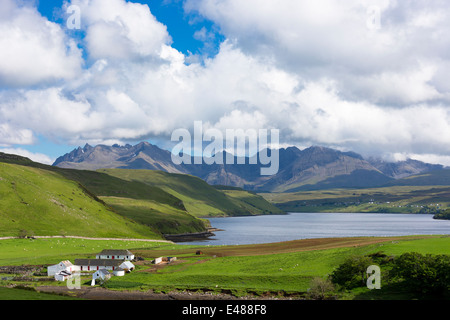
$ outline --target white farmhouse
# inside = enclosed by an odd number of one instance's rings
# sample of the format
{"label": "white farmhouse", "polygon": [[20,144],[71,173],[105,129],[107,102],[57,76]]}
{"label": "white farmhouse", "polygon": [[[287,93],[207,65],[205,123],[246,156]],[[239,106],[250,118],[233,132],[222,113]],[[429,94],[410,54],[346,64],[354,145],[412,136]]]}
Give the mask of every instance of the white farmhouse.
{"label": "white farmhouse", "polygon": [[114,270],[120,266],[124,261],[122,260],[100,259],[76,259],[75,261],[75,265],[77,265],[80,269],[80,271],[96,271],[102,269],[110,270]]}
{"label": "white farmhouse", "polygon": [[81,269],[77,266],[73,265],[70,261],[66,260],[67,261],[62,261],[58,264],[50,266],[47,268],[47,272],[48,276],[54,276],[62,271],[65,271],[71,273],[75,271],[79,271]]}
{"label": "white farmhouse", "polygon": [[132,260],[136,257],[133,253],[128,250],[104,250],[95,256],[97,259],[126,260]]}

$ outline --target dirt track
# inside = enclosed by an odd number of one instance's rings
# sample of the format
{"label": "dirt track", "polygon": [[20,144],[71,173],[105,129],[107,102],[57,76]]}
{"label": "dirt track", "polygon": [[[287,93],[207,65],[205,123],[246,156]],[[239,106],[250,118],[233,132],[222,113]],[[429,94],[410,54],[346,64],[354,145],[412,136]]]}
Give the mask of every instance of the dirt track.
{"label": "dirt track", "polygon": [[88,300],[241,300],[243,299],[248,300],[251,298],[244,298],[240,299],[231,295],[223,294],[199,293],[181,292],[159,293],[155,293],[151,291],[144,292],[138,291],[113,291],[98,287],[86,288],[82,288],[78,290],[70,290],[66,287],[41,286],[36,288],[37,291],[46,293],[61,294],[73,296]]}

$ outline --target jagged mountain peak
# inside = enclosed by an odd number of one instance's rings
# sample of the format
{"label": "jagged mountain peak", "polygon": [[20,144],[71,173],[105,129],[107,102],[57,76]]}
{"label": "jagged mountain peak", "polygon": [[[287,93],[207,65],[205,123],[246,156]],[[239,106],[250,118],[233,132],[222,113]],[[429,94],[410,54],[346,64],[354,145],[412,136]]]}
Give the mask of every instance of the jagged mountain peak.
{"label": "jagged mountain peak", "polygon": [[[279,172],[272,176],[261,176],[260,172],[261,164],[253,165],[246,159],[245,164],[226,164],[228,163],[209,165],[204,163],[199,165],[189,164],[174,165],[170,152],[148,142],[141,142],[133,146],[128,144],[124,146],[115,145],[111,146],[100,145],[93,147],[87,144],[82,148],[78,148],[58,159],[53,165],[66,168],[94,170],[105,168],[136,169],[158,170],[173,173],[179,173],[190,174],[201,178],[213,185],[227,185],[255,191],[274,191],[279,192],[303,190],[324,187],[375,187],[406,176],[441,168],[443,166],[435,166],[412,160],[396,163],[389,163],[372,159],[366,160],[360,155],[351,151],[341,151],[327,147],[319,146],[312,146],[303,150],[293,146],[279,150]],[[226,159],[226,151],[218,154]]]}

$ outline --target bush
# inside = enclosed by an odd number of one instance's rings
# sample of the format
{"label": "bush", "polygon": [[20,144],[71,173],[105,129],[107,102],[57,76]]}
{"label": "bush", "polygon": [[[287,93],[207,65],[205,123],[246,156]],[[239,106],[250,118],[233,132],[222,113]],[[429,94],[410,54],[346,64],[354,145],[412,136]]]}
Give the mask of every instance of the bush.
{"label": "bush", "polygon": [[309,290],[308,291],[307,297],[310,299],[319,300],[324,300],[331,299],[335,298],[334,295],[335,288],[333,284],[330,280],[331,279],[324,279],[319,277],[315,277],[311,282],[311,286]]}
{"label": "bush", "polygon": [[342,263],[331,275],[331,281],[335,284],[337,284],[343,287],[350,289],[362,286],[366,286],[367,276],[367,268],[374,263],[372,258],[367,256],[355,256],[349,258]]}

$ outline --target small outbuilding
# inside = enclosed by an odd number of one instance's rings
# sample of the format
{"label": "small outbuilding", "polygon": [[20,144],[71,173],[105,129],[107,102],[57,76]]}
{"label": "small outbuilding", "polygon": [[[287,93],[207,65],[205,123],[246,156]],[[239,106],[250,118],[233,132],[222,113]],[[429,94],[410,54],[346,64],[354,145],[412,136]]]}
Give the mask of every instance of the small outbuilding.
{"label": "small outbuilding", "polygon": [[119,265],[119,268],[125,271],[126,272],[130,272],[134,270],[135,268],[134,264],[129,261],[124,261],[123,263]]}
{"label": "small outbuilding", "polygon": [[113,271],[113,275],[116,276],[124,276],[125,274],[125,270],[119,267],[118,267]]}
{"label": "small outbuilding", "polygon": [[64,270],[56,274],[55,275],[55,280],[58,281],[65,281],[71,278],[72,277],[72,273]]}
{"label": "small outbuilding", "polygon": [[152,262],[153,264],[170,263],[175,261],[178,259],[175,257],[158,257],[160,258],[155,258]]}

